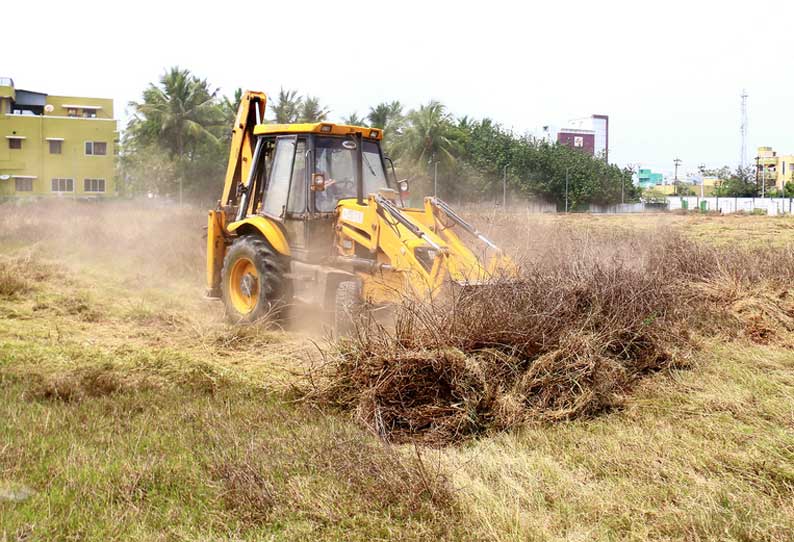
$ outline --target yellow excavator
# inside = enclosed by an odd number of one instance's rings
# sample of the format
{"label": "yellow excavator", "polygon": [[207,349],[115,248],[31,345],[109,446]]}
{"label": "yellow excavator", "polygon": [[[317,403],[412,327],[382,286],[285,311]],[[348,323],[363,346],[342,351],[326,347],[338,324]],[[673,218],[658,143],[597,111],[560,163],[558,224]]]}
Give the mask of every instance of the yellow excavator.
{"label": "yellow excavator", "polygon": [[515,264],[486,237],[437,197],[427,197],[420,209],[405,206],[409,183],[397,180],[393,162],[383,154],[381,129],[328,123],[270,124],[263,122],[267,97],[262,92],[246,91],[242,97],[232,132],[230,156],[222,196],[216,209],[209,211],[207,245],[207,277],[208,297],[222,298],[230,320],[249,323],[264,317],[280,317],[291,304],[312,304],[331,315],[334,328],[341,334],[350,329],[362,307],[389,305],[409,295],[431,299],[448,288],[478,286],[498,275],[514,274]]}

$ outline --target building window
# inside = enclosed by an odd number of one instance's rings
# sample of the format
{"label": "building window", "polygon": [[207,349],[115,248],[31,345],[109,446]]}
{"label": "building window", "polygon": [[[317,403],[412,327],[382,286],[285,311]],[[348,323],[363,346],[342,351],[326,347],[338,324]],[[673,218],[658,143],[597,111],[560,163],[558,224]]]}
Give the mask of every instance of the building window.
{"label": "building window", "polygon": [[53,178],[51,184],[51,188],[52,192],[74,192],[74,186],[73,179],[61,178]]}
{"label": "building window", "polygon": [[105,179],[84,179],[84,192],[88,192],[105,193]]}
{"label": "building window", "polygon": [[72,107],[68,108],[67,109],[67,116],[70,117],[76,117],[78,116],[77,109],[75,108],[70,108]]}
{"label": "building window", "polygon": [[97,114],[96,110],[90,109],[84,109],[83,112],[83,116],[86,118],[96,118]]}
{"label": "building window", "polygon": [[51,140],[47,143],[49,143],[49,153],[52,154],[62,154],[62,141],[58,140]]}
{"label": "building window", "polygon": [[9,138],[8,141],[9,145],[9,149],[13,149],[20,150],[22,149],[22,139],[14,138]]}
{"label": "building window", "polygon": [[15,190],[18,192],[33,192],[33,178],[15,178]]}
{"label": "building window", "polygon": [[95,142],[89,141],[85,143],[85,155],[92,155],[103,156],[107,154],[107,142]]}

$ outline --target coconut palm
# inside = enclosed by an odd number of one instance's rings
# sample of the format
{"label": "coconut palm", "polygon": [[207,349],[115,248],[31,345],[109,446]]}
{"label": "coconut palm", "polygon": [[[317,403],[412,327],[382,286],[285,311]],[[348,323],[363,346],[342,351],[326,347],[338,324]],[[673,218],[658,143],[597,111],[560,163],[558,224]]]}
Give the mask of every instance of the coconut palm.
{"label": "coconut palm", "polygon": [[342,123],[347,125],[356,126],[366,126],[367,124],[365,119],[361,117],[356,113],[353,113],[342,119]]}
{"label": "coconut palm", "polygon": [[310,123],[317,122],[321,122],[326,120],[330,111],[327,107],[321,105],[317,97],[307,96],[302,101],[299,117],[300,122]]}
{"label": "coconut palm", "polygon": [[287,124],[297,122],[302,112],[303,98],[298,95],[297,91],[292,89],[286,90],[282,87],[277,97],[271,107],[273,114],[273,122],[280,124]]}
{"label": "coconut palm", "polygon": [[420,166],[436,160],[449,167],[453,165],[457,155],[460,151],[459,134],[453,123],[453,116],[446,111],[445,106],[437,101],[432,101],[418,109],[410,112],[406,118],[406,125],[403,132],[395,143],[395,150],[398,156]]}
{"label": "coconut palm", "polygon": [[402,106],[399,101],[393,101],[391,102],[383,102],[370,109],[368,116],[370,126],[380,128],[389,134],[399,131],[403,121]]}
{"label": "coconut palm", "polygon": [[242,99],[243,92],[241,88],[237,88],[234,92],[233,97],[223,96],[220,101],[220,107],[224,116],[224,122],[226,126],[232,126],[235,120],[238,109]]}
{"label": "coconut palm", "polygon": [[217,142],[217,138],[211,131],[222,123],[222,116],[216,104],[217,90],[211,90],[207,81],[192,75],[189,70],[173,67],[161,77],[159,84],[150,83],[144,91],[142,102],[129,102],[134,114],[129,124],[132,136],[145,144],[157,144],[169,150],[171,156],[184,157],[187,151],[194,149],[197,144],[205,142]]}

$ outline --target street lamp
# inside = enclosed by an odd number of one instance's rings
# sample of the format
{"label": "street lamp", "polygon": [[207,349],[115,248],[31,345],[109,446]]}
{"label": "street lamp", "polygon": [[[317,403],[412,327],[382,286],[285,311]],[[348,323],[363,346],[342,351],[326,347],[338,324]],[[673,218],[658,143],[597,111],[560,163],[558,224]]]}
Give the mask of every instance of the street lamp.
{"label": "street lamp", "polygon": [[434,181],[433,180],[434,193],[434,197],[437,197],[438,193],[438,187],[437,183],[438,179],[438,169],[437,167],[438,163],[436,159],[436,153],[434,152],[431,158],[428,163],[433,165],[434,171],[433,175]]}

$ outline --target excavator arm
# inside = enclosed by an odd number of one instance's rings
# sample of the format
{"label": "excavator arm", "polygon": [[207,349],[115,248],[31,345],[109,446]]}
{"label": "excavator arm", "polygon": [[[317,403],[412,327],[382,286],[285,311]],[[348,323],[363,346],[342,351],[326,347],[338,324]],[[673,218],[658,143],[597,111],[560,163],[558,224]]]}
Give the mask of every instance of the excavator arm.
{"label": "excavator arm", "polygon": [[222,196],[220,202],[221,206],[236,205],[239,201],[239,187],[247,188],[251,170],[254,150],[254,127],[263,122],[266,103],[266,96],[263,92],[247,91],[242,96],[233,128],[229,157]]}
{"label": "excavator arm", "polygon": [[[507,270],[514,270],[514,265],[491,241],[457,215],[443,201],[426,197],[424,209],[400,209],[395,203],[382,195],[372,194],[361,205],[351,199],[340,202],[337,226],[339,246],[344,258],[359,265],[364,272],[360,273],[365,297],[371,302],[378,303],[395,301],[393,293],[406,291],[406,285],[417,294],[435,296],[447,281],[463,286],[480,284]],[[471,247],[458,236],[454,228],[462,229],[483,245],[482,257],[477,256],[477,247]],[[355,243],[368,250],[371,258],[362,258],[355,251]],[[492,252],[491,257],[486,260],[485,252]]]}
{"label": "excavator arm", "polygon": [[[207,267],[206,271],[207,293],[208,297],[220,297],[220,278],[226,247],[229,241],[229,234],[239,231],[259,230],[267,239],[270,230],[277,227],[261,217],[255,217],[261,223],[257,223],[252,219],[235,220],[252,214],[253,200],[250,196],[255,187],[251,186],[255,147],[254,127],[263,122],[267,97],[263,92],[247,91],[242,95],[233,127],[229,157],[222,195],[217,209],[209,211],[207,238]],[[288,255],[289,251],[284,242],[275,242],[279,251]]]}

